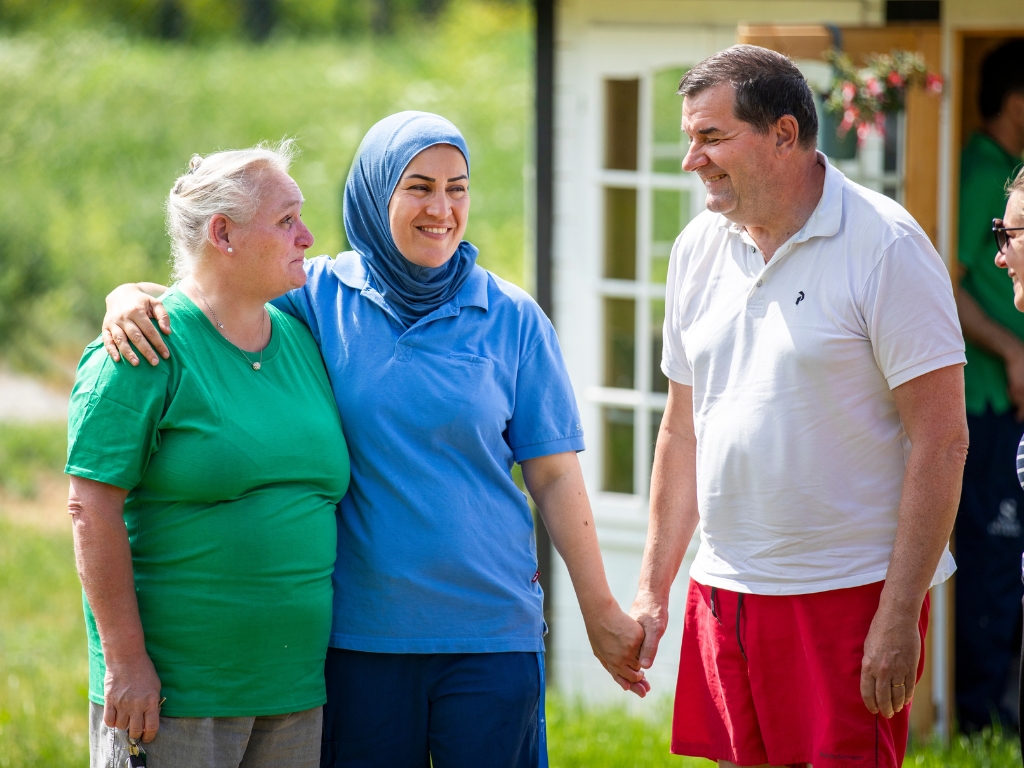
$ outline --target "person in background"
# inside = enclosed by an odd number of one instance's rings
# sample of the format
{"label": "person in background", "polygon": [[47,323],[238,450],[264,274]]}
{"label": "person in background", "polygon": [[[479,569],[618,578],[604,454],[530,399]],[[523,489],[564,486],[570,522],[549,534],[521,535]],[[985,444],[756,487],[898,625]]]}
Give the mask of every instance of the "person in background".
{"label": "person in background", "polygon": [[[995,235],[997,250],[994,262],[998,268],[1007,270],[1013,293],[1013,305],[1017,311],[1024,312],[1024,285],[1021,281],[1024,276],[1024,168],[1007,185],[1008,197],[1003,218],[992,220],[992,229]],[[1024,489],[1024,439],[1023,437],[1016,452],[1016,462],[1018,482]],[[1022,648],[1022,661],[1019,672],[1020,685],[1018,699],[1018,708],[1024,706],[1024,648]],[[1020,735],[1022,747],[1024,747],[1024,730]],[[1024,563],[1022,563],[1022,580],[1024,580]]]}
{"label": "person in background", "polygon": [[[532,512],[511,474],[515,462],[572,580],[594,652],[621,687],[643,697],[649,688],[637,658],[644,631],[619,608],[608,586],[577,453],[584,446],[577,406],[552,325],[530,295],[476,265],[477,249],[463,238],[470,209],[470,153],[458,129],[439,115],[406,111],[381,120],[364,136],[345,185],[344,224],[353,251],[306,261],[307,284],[276,304],[309,326],[327,364],[352,456],[352,481],[339,518],[333,625],[326,667],[328,696],[321,766],[533,768],[547,763],[544,723],[543,616]],[[133,285],[111,294],[104,326],[111,335],[110,354],[133,356],[129,337],[152,364],[158,359],[142,333],[166,353],[148,318],[163,311]]]}
{"label": "person in background", "polygon": [[348,486],[350,461],[325,368],[307,326],[266,303],[306,282],[302,258],[314,239],[300,218],[303,197],[287,172],[294,148],[287,142],[275,149],[260,147],[193,158],[188,172],[175,182],[166,205],[177,283],[161,300],[177,332],[165,342],[173,354],[162,367],[136,367],[111,360],[99,339],[85,349],[70,402],[67,467],[77,565],[84,589],[90,665],[90,744],[92,768],[144,764],[157,768],[315,767],[319,761],[325,687],[323,668],[330,631],[337,506]]}
{"label": "person in background", "polygon": [[979,103],[985,126],[971,136],[961,156],[958,255],[960,274],[957,307],[966,343],[967,365],[964,372],[970,445],[954,534],[958,569],[956,584],[956,703],[960,727],[972,731],[991,724],[994,714],[1006,727],[1016,727],[1019,715],[1004,697],[1016,669],[1013,664],[1021,623],[1020,603],[1024,592],[1018,573],[1024,541],[1024,494],[1018,484],[1013,459],[1024,429],[1024,316],[1012,309],[1012,286],[991,259],[991,222],[1003,213],[1005,185],[1021,164],[1024,147],[1024,39],[1013,39],[991,52],[982,64]]}

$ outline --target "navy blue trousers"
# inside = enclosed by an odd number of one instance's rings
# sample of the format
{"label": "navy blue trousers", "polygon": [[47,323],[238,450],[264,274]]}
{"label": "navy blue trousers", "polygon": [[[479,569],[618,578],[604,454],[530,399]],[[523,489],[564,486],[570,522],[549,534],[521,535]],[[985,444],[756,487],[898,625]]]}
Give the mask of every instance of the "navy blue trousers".
{"label": "navy blue trousers", "polygon": [[1024,495],[1016,475],[1016,454],[1024,426],[1016,422],[1012,414],[997,415],[989,412],[982,416],[968,416],[970,446],[965,468],[962,495],[955,528],[956,586],[956,700],[959,723],[963,730],[979,729],[991,724],[994,716],[1008,726],[1014,725],[1012,716],[1003,703],[1011,662],[1020,644],[1021,602],[1024,591],[1021,580],[1021,556],[1024,546]]}
{"label": "navy blue trousers", "polygon": [[415,654],[368,653],[329,648],[326,663],[327,703],[324,708],[321,768],[463,768],[537,768],[546,744],[540,727],[541,675],[537,653]]}

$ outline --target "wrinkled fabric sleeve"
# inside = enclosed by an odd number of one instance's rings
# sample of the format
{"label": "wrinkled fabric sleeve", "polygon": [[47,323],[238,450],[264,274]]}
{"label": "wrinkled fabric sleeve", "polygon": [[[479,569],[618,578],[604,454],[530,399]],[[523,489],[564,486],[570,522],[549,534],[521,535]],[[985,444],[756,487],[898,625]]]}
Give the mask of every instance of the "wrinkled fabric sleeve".
{"label": "wrinkled fabric sleeve", "polygon": [[526,338],[526,352],[520,360],[517,372],[514,410],[508,425],[508,437],[514,460],[519,462],[538,457],[571,451],[581,451],[585,448],[578,407],[554,328],[538,307],[531,306],[533,317],[528,321],[532,331]]}
{"label": "wrinkled fabric sleeve", "polygon": [[663,328],[663,343],[661,367],[663,373],[671,380],[677,383],[689,386],[693,386],[693,373],[685,353],[685,330],[683,320],[684,281],[686,273],[683,255],[685,235],[681,234],[674,243],[671,253],[666,283],[665,316]]}
{"label": "wrinkled fabric sleeve", "polygon": [[966,362],[964,342],[959,322],[950,279],[946,267],[926,236],[919,233],[897,237],[872,271],[863,290],[862,309],[876,362],[891,390],[912,379],[937,369]]}
{"label": "wrinkled fabric sleeve", "polygon": [[159,424],[168,402],[168,372],[173,365],[173,359],[159,366],[132,366],[124,362],[115,362],[108,357],[101,342],[97,341],[87,347],[79,366],[76,382],[69,402],[68,455],[65,473],[130,490],[140,482],[148,466],[150,458],[159,448]]}
{"label": "wrinkled fabric sleeve", "polygon": [[317,294],[317,287],[322,280],[329,276],[332,260],[329,256],[320,256],[304,261],[304,267],[307,277],[306,284],[302,287],[294,289],[269,302],[278,309],[306,324],[319,347],[321,343],[320,324],[314,305],[314,300]]}

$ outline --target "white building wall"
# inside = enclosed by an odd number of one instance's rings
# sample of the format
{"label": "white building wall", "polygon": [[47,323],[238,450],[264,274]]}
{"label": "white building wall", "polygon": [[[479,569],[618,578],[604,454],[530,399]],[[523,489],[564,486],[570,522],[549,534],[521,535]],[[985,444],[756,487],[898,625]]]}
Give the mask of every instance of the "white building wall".
{"label": "white building wall", "polygon": [[[603,79],[641,76],[671,66],[691,65],[735,42],[738,23],[795,23],[880,24],[882,0],[715,0],[634,0],[629,3],[606,0],[568,0],[558,5],[556,49],[554,291],[554,319],[578,400],[589,447],[580,457],[595,513],[597,528],[611,589],[624,610],[628,610],[635,595],[647,526],[647,488],[639,488],[636,495],[601,493],[601,411],[592,394],[602,382],[601,272],[602,268],[601,175],[603,128]],[[592,701],[636,701],[617,687],[592,654],[565,565],[556,556],[552,575],[554,608],[549,649],[552,681],[562,693]],[[677,672],[688,569],[695,549],[693,542],[671,595],[669,626],[653,669],[648,673],[654,695],[671,695]],[[637,423],[637,441],[654,439],[645,425]]]}

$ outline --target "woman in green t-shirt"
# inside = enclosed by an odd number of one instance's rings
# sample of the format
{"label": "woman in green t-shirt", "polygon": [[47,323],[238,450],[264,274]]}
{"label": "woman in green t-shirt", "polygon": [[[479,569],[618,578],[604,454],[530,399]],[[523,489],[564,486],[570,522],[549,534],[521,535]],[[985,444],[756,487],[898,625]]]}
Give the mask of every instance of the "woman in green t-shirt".
{"label": "woman in green t-shirt", "polygon": [[305,282],[304,253],[314,239],[300,218],[303,197],[288,172],[293,147],[288,143],[192,158],[189,171],[175,182],[166,207],[178,284],[164,295],[164,303],[175,324],[172,356],[162,367],[136,367],[109,359],[101,339],[88,346],[82,359],[70,405],[68,472],[77,564],[84,589],[90,657],[90,746],[93,766],[146,763],[135,755],[148,750],[149,765],[318,766],[324,686],[323,667],[331,624],[337,505],[349,485],[349,461],[340,419],[318,349],[306,326],[266,303]]}

